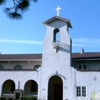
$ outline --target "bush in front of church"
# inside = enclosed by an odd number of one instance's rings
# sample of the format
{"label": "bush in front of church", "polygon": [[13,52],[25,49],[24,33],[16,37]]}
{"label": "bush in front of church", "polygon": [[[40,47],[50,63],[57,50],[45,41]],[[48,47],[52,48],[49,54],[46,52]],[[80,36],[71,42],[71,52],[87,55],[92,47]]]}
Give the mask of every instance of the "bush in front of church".
{"label": "bush in front of church", "polygon": [[1,96],[0,99],[1,100],[6,100],[6,98]]}
{"label": "bush in front of church", "polygon": [[31,97],[20,97],[20,99],[18,100],[37,100],[37,98],[33,96]]}

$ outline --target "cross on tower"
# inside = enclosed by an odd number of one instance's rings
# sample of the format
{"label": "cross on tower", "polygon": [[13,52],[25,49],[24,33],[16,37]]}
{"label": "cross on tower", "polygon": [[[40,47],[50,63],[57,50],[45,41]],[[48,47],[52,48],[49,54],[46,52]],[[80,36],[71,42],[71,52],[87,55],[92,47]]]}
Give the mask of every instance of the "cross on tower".
{"label": "cross on tower", "polygon": [[58,17],[59,15],[59,13],[61,9],[59,6],[56,8],[57,14]]}

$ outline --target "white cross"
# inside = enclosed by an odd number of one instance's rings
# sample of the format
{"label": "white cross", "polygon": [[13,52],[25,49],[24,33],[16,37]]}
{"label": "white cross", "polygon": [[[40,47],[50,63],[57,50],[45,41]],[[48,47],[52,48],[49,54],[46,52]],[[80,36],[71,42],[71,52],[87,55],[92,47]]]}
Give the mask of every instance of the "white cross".
{"label": "white cross", "polygon": [[61,9],[59,6],[56,8],[57,12],[57,16],[59,16],[59,13]]}

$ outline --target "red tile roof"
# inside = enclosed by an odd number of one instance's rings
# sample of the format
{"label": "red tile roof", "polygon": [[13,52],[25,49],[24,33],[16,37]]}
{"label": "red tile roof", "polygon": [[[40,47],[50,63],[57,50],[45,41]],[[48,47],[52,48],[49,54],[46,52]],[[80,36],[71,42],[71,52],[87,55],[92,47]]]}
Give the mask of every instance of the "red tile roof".
{"label": "red tile roof", "polygon": [[72,56],[73,59],[79,59],[83,58],[81,59],[88,58],[100,58],[100,52],[87,52],[82,54],[80,53],[73,53]]}
{"label": "red tile roof", "polygon": [[70,20],[57,16],[53,17],[42,23],[45,24],[46,24],[46,25],[50,22],[57,19],[61,20],[67,23],[70,28],[72,28],[70,21]]}
{"label": "red tile roof", "polygon": [[42,59],[42,54],[0,54],[0,60],[3,59]]}
{"label": "red tile roof", "polygon": [[[41,59],[42,61],[42,54],[0,54],[0,60],[4,59],[2,60],[6,59],[4,60],[9,59],[9,60],[12,59],[17,59],[15,60],[22,59],[33,59],[31,60],[38,59],[36,60]],[[72,53],[72,59],[82,59],[95,58],[100,58],[100,52],[88,52],[83,54],[79,53]]]}

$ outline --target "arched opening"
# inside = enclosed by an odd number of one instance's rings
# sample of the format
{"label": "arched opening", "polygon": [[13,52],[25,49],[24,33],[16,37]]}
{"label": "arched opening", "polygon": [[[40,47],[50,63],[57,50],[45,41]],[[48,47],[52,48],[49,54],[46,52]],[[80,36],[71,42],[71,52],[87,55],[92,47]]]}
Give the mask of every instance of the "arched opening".
{"label": "arched opening", "polygon": [[2,89],[2,96],[6,97],[13,98],[14,95],[15,85],[14,81],[10,80],[6,80],[3,84]]}
{"label": "arched opening", "polygon": [[14,69],[21,69],[24,68],[20,65],[16,65],[15,64]]}
{"label": "arched opening", "polygon": [[52,76],[49,80],[48,89],[48,100],[63,100],[63,84],[62,80],[59,76],[55,75],[56,76]]}
{"label": "arched opening", "polygon": [[24,88],[24,96],[37,96],[38,92],[38,85],[37,84],[34,80],[30,80],[26,82]]}
{"label": "arched opening", "polygon": [[0,64],[0,69],[4,69],[5,68],[1,65]]}
{"label": "arched opening", "polygon": [[59,42],[60,40],[60,36],[59,29],[57,28],[55,29],[54,30],[53,42]]}

